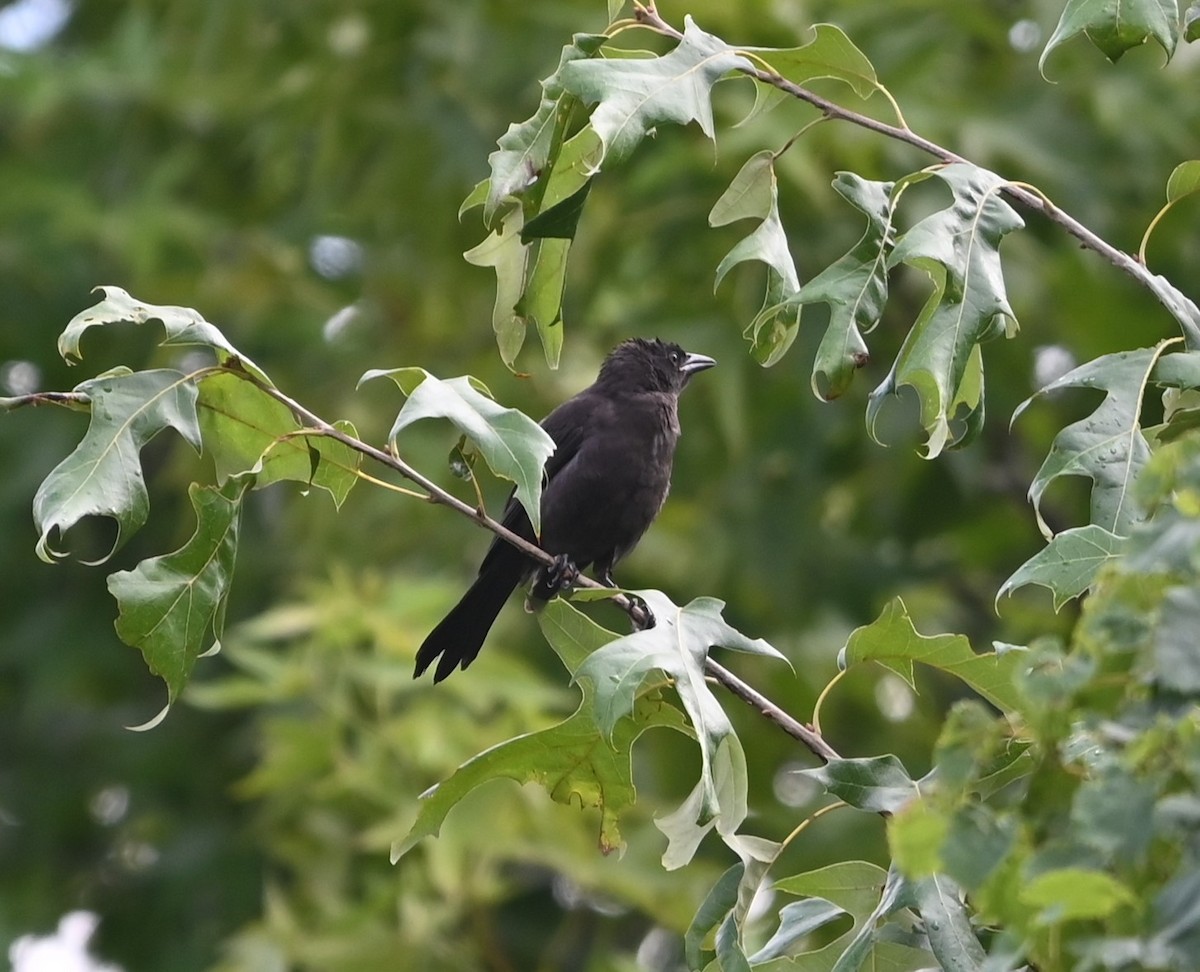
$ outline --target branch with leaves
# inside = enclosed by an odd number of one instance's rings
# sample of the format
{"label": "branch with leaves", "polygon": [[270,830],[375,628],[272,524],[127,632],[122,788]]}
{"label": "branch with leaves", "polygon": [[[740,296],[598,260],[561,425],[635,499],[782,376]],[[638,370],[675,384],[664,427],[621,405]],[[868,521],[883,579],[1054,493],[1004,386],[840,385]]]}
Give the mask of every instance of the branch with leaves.
{"label": "branch with leaves", "polygon": [[[721,601],[701,596],[681,607],[658,591],[639,591],[660,624],[619,637],[561,598],[539,611],[540,629],[580,689],[579,707],[566,720],[487,748],[428,793],[394,858],[437,832],[448,811],[479,784],[500,777],[541,784],[556,800],[597,809],[603,849],[621,848],[620,818],[634,803],[632,745],[647,728],[669,728],[696,739],[702,761],[698,782],[679,808],[655,822],[667,839],[664,867],[683,867],[712,832],[739,858],[711,890],[686,937],[688,963],[699,970],[714,956],[722,968],[983,968],[1147,965],[1196,968],[1192,798],[1200,784],[1194,632],[1200,616],[1200,503],[1200,319],[1190,298],[1051,204],[1039,189],[1013,183],[912,132],[868,60],[836,26],[820,25],[795,49],[731,45],[688,20],[680,32],[648,5],[635,5],[634,18],[567,44],[533,117],[510,127],[463,210],[481,207],[489,234],[466,258],[498,275],[492,323],[501,357],[511,369],[532,326],[552,367],[563,346],[562,300],[568,256],[596,174],[621,164],[659,124],[694,124],[715,138],[712,88],[729,77],[752,78],[757,92],[750,120],[788,98],[933,155],[939,165],[884,180],[838,172],[832,186],[867,222],[860,241],[824,271],[801,283],[780,211],[776,162],[805,132],[753,154],[711,208],[709,225],[755,224],[715,268],[717,286],[746,261],[766,266],[764,302],[744,331],[755,360],[770,366],[790,351],[805,303],[827,303],[831,315],[811,369],[814,392],[835,399],[870,360],[866,340],[889,300],[889,273],[905,264],[928,277],[929,295],[867,407],[868,426],[904,386],[916,392],[928,458],[968,445],[983,427],[985,343],[1017,333],[1001,267],[1001,241],[1024,226],[1010,200],[1039,212],[1136,280],[1173,314],[1182,336],[1100,357],[1055,380],[1017,410],[1060,388],[1091,388],[1104,396],[1092,413],[1060,430],[1029,491],[1047,543],[1001,586],[998,597],[1030,584],[1049,588],[1057,605],[1088,594],[1070,647],[1050,639],[976,652],[962,635],[922,636],[899,598],[845,642],[838,669],[877,664],[913,687],[918,663],[956,678],[966,695],[948,714],[927,774],[915,777],[894,754],[844,759],[820,735],[819,708],[841,674],[821,693],[810,729],[707,656],[712,646],[777,658],[777,650],[728,626]],[[217,364],[191,371],[114,369],[67,391],[0,401],[3,409],[50,403],[91,410],[91,423],[79,447],[48,475],[33,502],[40,556],[53,560],[61,535],[88,515],[114,519],[118,546],[145,522],[149,509],[139,451],[167,427],[214,458],[216,483],[191,485],[197,532],[182,548],[110,576],[120,637],[139,648],[175,700],[224,624],[244,500],[249,491],[286,479],[327,491],[339,506],[359,478],[456,511],[541,560],[545,554],[508,533],[482,507],[462,501],[401,459],[396,437],[416,420],[448,419],[467,440],[453,455],[473,452],[509,481],[536,523],[547,441],[534,421],[499,404],[471,377],[441,380],[416,367],[366,374],[391,379],[406,396],[383,450],[364,442],[350,423],[325,421],[283,392],[195,310],[147,305],[112,287],[99,305],[75,317],[58,342],[64,358],[78,360],[81,335],[97,324],[162,321],[169,345],[205,345]],[[716,681],[808,748],[824,765],[798,772],[837,801],[806,818],[781,843],[742,831],[748,818],[746,753],[709,681]],[[891,868],[854,861],[776,878],[775,889],[793,896],[763,948],[749,947],[750,903],[796,834],[840,806],[886,821]],[[1069,4],[1046,52],[1082,32],[1113,57],[1149,36],[1171,53],[1183,30],[1174,3],[1133,0],[1117,32],[1104,5]],[[1067,475],[1091,480],[1088,523],[1053,532],[1040,512],[1044,492]],[[896,115],[894,126],[841,106],[805,87],[819,78],[833,78],[864,99],[881,92]],[[909,187],[935,178],[953,201],[901,231],[900,207]],[[665,55],[612,48],[627,29],[649,29],[676,42]],[[1168,186],[1168,208],[1197,191],[1196,162],[1182,162]],[[815,949],[807,937],[846,915],[852,925]],[[418,488],[390,484],[361,470],[363,456]],[[1162,423],[1142,422],[1150,393],[1163,393]]]}

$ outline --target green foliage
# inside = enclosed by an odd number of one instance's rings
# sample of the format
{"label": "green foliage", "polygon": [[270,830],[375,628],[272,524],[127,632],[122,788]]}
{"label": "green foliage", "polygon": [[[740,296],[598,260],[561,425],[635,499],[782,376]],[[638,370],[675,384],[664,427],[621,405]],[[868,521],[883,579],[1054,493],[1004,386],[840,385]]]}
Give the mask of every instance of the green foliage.
{"label": "green foliage", "polygon": [[[61,334],[61,357],[78,363],[83,333],[105,323],[161,321],[167,332],[152,367],[109,369],[66,393],[4,397],[0,409],[53,402],[90,412],[88,431],[35,492],[36,552],[53,560],[66,532],[91,540],[89,517],[117,522],[110,559],[140,530],[133,563],[109,576],[119,634],[178,697],[225,711],[247,707],[261,752],[238,792],[258,805],[271,866],[261,918],[230,939],[224,967],[389,968],[399,950],[432,968],[565,966],[555,948],[612,904],[637,909],[621,930],[672,929],[691,968],[749,969],[1196,968],[1197,626],[1200,622],[1200,310],[1172,284],[1191,251],[1161,218],[1196,193],[1195,161],[1127,164],[1108,151],[1030,149],[1040,119],[1086,128],[1077,108],[1113,91],[1011,95],[1021,135],[991,118],[940,164],[913,172],[791,116],[796,86],[831,81],[840,95],[884,93],[899,124],[860,123],[921,148],[897,104],[877,77],[927,69],[938,93],[936,124],[959,126],[983,105],[956,100],[996,88],[984,70],[1037,73],[981,52],[976,78],[932,21],[865,31],[878,70],[839,26],[816,24],[798,47],[741,47],[686,20],[679,34],[651,8],[637,14],[673,44],[664,54],[622,47],[633,21],[572,37],[527,121],[511,124],[460,212],[480,207],[489,236],[464,255],[497,275],[491,317],[501,362],[513,373],[530,323],[552,370],[564,360],[565,309],[578,306],[602,345],[619,320],[689,321],[687,339],[723,342],[703,279],[715,266],[716,296],[762,366],[812,352],[812,392],[865,405],[871,436],[884,426],[884,402],[914,391],[928,459],[969,445],[980,452],[911,473],[909,458],[867,459],[841,417],[801,421],[788,381],[748,381],[734,368],[707,423],[684,421],[699,459],[644,552],[674,590],[715,585],[731,604],[698,596],[682,607],[656,590],[643,591],[658,626],[621,637],[559,600],[540,611],[542,633],[580,689],[496,650],[436,696],[408,681],[412,649],[447,589],[405,568],[385,596],[362,565],[223,635],[234,562],[259,562],[255,603],[277,598],[288,581],[263,583],[266,547],[280,577],[330,556],[324,514],[305,509],[309,542],[246,543],[277,510],[250,492],[285,480],[324,489],[341,508],[373,450],[357,439],[372,409],[338,402],[356,420],[327,423],[298,405],[196,310],[143,303],[114,287]],[[1117,212],[1145,178],[1166,179],[1166,205],[1149,223],[1181,261],[1165,276],[1131,273],[1178,323],[1188,351],[1149,329],[1136,302],[1089,279],[1032,233],[999,244],[1024,223],[1011,204],[1040,160],[1049,174],[1085,156],[1094,170],[1055,192],[1095,191],[1115,212],[1091,214],[1113,239],[1138,238],[1145,214]],[[542,466],[552,447],[535,422],[471,377],[440,380],[417,366],[365,374],[391,377],[407,398],[386,437],[401,476],[444,456],[404,429],[425,417],[449,418],[462,435],[451,462],[470,478],[478,454],[537,518]],[[354,314],[395,314],[401,360],[462,359],[481,304],[461,286],[423,277],[428,224],[410,243],[411,287],[401,299],[378,283]],[[797,771],[790,741],[728,705],[705,664],[711,647],[733,647],[787,709],[810,705],[841,635],[880,610],[879,620],[851,631],[811,720],[849,753]],[[1195,10],[1156,0],[1121,5],[1070,0],[1040,60],[1082,32],[1112,60],[1152,38],[1169,55],[1195,35]],[[984,430],[986,398],[1005,412],[1023,396],[1023,364],[1002,344],[989,351],[985,394],[983,343],[1016,333],[1015,311],[1086,360],[1017,406],[1011,453]],[[458,550],[431,525],[386,506],[345,547],[349,557],[447,567]],[[337,284],[244,288],[237,280],[216,289],[256,357],[303,351],[303,315],[277,316],[288,328],[255,330],[255,293],[297,292],[296,306],[333,301]],[[430,194],[453,192],[430,179],[460,132],[450,130],[433,163],[366,179],[357,231],[373,225],[386,185],[432,224]],[[358,173],[338,193],[325,166],[342,148],[343,112],[294,129],[320,149],[306,180],[328,196],[321,220],[279,220],[306,233],[360,193]],[[868,219],[860,240],[804,284],[805,265],[843,251],[854,234],[819,227],[827,160],[842,151],[832,189]],[[1028,491],[1047,546],[1033,555],[993,482],[1023,477],[1024,458],[1049,450]],[[294,145],[271,124],[259,126],[263,186],[296,186]],[[1082,598],[1073,628],[1012,599],[999,622],[974,606],[1032,585],[1049,589],[1055,611]],[[184,542],[148,519],[156,473],[164,491],[191,499],[196,532]],[[294,381],[315,402],[348,372],[330,339]],[[242,127],[212,134],[192,78],[160,104],[218,142],[245,143]],[[692,121],[723,149],[717,164],[696,165],[692,143],[645,137]],[[885,692],[922,688],[921,713],[900,733],[886,724]],[[268,87],[271,118],[306,75],[275,72],[270,85],[245,85],[223,110]],[[127,219],[152,263],[162,197],[153,196]],[[572,945],[597,968],[625,967],[630,934],[611,934],[594,950]],[[893,362],[864,404],[851,378],[872,364],[866,337]],[[768,790],[775,779],[821,791],[835,802],[801,808]],[[224,678],[194,684],[194,662],[220,643],[229,649]],[[339,58],[323,70],[359,93],[386,87]],[[564,874],[596,905],[552,908],[547,889]],[[476,13],[440,10],[446,52],[461,44]],[[731,36],[760,28],[714,6],[696,15]],[[1061,392],[1104,393],[1083,418],[1061,416]],[[803,304],[829,307],[820,341],[799,328]],[[151,441],[173,427],[213,468]],[[706,210],[711,228],[755,220],[741,240],[697,232]],[[1090,480],[1088,510],[1077,513],[1064,486],[1071,477]],[[798,680],[754,663],[779,654],[797,661]],[[354,19],[330,25],[331,49],[354,41]],[[946,187],[951,203],[930,213],[926,188]],[[810,830],[819,836],[799,865],[790,850]],[[922,636],[914,619],[969,633]],[[159,95],[154,79],[105,82]],[[177,346],[203,346],[213,359],[175,358]],[[389,114],[363,109],[368,130]],[[274,252],[281,275],[298,262]],[[166,270],[156,289],[179,290]]]}

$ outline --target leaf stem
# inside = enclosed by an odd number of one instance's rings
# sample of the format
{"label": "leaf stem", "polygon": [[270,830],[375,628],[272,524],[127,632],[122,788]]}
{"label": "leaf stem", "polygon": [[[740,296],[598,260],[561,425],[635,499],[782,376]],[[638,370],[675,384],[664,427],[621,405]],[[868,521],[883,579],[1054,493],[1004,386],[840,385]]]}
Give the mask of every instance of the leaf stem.
{"label": "leaf stem", "polygon": [[814,706],[812,721],[813,729],[820,734],[820,712],[826,698],[833,688],[842,678],[846,673],[847,669],[843,668],[828,682],[819,695]]}

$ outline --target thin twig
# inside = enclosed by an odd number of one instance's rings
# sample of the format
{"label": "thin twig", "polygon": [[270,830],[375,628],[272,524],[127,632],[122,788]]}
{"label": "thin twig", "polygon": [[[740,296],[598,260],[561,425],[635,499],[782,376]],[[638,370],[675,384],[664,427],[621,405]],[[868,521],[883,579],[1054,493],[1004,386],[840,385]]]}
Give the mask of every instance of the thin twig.
{"label": "thin twig", "polygon": [[[1150,291],[1178,322],[1191,349],[1200,350],[1200,307],[1163,277],[1152,273],[1133,256],[1113,246],[1076,219],[1057,207],[1044,196],[1016,183],[1007,182],[1001,192],[1029,209],[1040,213]],[[845,121],[915,147],[948,164],[969,162],[965,158],[905,127],[897,127],[843,107],[775,73],[752,66],[737,69],[742,73],[782,91],[819,109],[826,118]],[[660,16],[654,3],[634,4],[635,16],[644,26],[679,41],[684,35]]]}
{"label": "thin twig", "polygon": [[35,392],[28,394],[6,398],[0,398],[0,408],[6,411],[12,411],[22,407],[36,407],[49,404],[65,407],[82,406],[90,405],[90,398],[86,393],[78,392]]}

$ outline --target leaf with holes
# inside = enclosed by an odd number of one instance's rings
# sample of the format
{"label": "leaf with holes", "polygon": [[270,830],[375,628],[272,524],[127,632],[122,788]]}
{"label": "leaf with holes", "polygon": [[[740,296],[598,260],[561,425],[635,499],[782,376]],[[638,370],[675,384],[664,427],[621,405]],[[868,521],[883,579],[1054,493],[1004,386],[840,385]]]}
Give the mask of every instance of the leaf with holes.
{"label": "leaf with holes", "polygon": [[[368,370],[358,384],[379,377],[390,377],[407,396],[388,436],[393,448],[399,432],[415,422],[430,418],[448,418],[474,445],[493,473],[515,483],[517,500],[525,509],[536,532],[540,532],[540,502],[543,466],[555,448],[554,441],[538,424],[518,410],[501,406],[480,390],[481,384],[469,377],[441,380],[419,369]],[[419,375],[421,380],[415,386],[412,381]]]}
{"label": "leaf with holes", "polygon": [[[624,847],[619,828],[620,817],[637,799],[632,777],[631,750],[635,741],[648,728],[663,727],[689,732],[681,712],[652,690],[640,694],[631,712],[619,719],[609,736],[598,727],[591,688],[585,684],[581,703],[573,715],[557,725],[510,739],[471,759],[423,797],[418,815],[408,833],[392,847],[393,862],[426,836],[437,835],[448,812],[474,788],[492,779],[505,778],[522,783],[537,782],[559,803],[600,810],[599,847],[606,853]],[[554,599],[538,612],[539,622],[548,641],[570,671],[575,671],[588,655],[619,636],[599,626],[561,599]]]}
{"label": "leaf with holes", "polygon": [[116,572],[108,577],[108,587],[119,607],[116,629],[123,642],[141,651],[152,672],[164,679],[168,688],[168,705],[179,697],[199,656],[218,650],[237,551],[241,502],[253,477],[235,477],[219,488],[192,484],[188,493],[198,521],[194,535],[177,552],[141,561],[134,570]]}
{"label": "leaf with holes", "polygon": [[1046,488],[1060,476],[1080,476],[1092,479],[1090,523],[1122,537],[1142,518],[1130,490],[1149,457],[1149,447],[1141,427],[1140,415],[1147,384],[1166,343],[1154,347],[1106,355],[1084,364],[1050,383],[1020,405],[1014,413],[1014,422],[1036,397],[1065,388],[1095,389],[1106,393],[1102,402],[1089,416],[1064,428],[1056,435],[1048,455],[1031,483],[1029,494],[1041,531],[1049,538],[1052,534],[1041,515],[1040,504]]}
{"label": "leaf with holes", "polygon": [[594,107],[590,123],[604,146],[602,162],[617,163],[627,157],[657,122],[669,122],[684,125],[694,121],[711,140],[715,137],[710,89],[727,73],[752,66],[750,61],[720,39],[698,28],[690,16],[685,18],[684,36],[674,50],[661,57],[574,60],[562,66],[557,75],[563,88]]}
{"label": "leaf with holes", "polygon": [[770,150],[757,153],[747,161],[710,212],[709,224],[715,227],[745,218],[759,219],[759,225],[724,257],[716,269],[715,290],[731,268],[744,261],[759,261],[767,267],[766,291],[762,308],[743,333],[750,340],[752,355],[765,367],[776,363],[790,347],[799,328],[800,306],[794,299],[800,288],[799,280],[779,216],[777,182],[774,170],[774,155]]}
{"label": "leaf with holes", "polygon": [[[950,206],[921,220],[898,240],[889,258],[889,268],[905,262],[927,273],[935,287],[902,346],[888,375],[870,396],[867,413],[868,428],[873,432],[883,401],[907,384],[918,393],[922,424],[927,433],[926,456],[931,459],[947,448],[967,443],[979,430],[983,418],[983,372],[979,344],[1000,335],[1013,336],[1018,325],[1006,296],[998,248],[1004,235],[1024,225],[1017,213],[998,195],[1005,182],[991,172],[966,163],[952,164],[932,172],[949,186],[955,198]],[[892,199],[907,185],[923,177],[918,175],[898,183]],[[952,422],[962,422],[961,430],[952,430]]]}
{"label": "leaf with holes", "polygon": [[48,562],[65,555],[50,548],[50,534],[57,530],[60,535],[84,517],[92,515],[111,517],[119,527],[112,549],[95,563],[105,562],[148,519],[149,500],[140,459],[141,449],[165,428],[175,428],[198,452],[201,447],[201,434],[196,412],[196,387],[192,377],[167,369],[133,373],[123,368],[81,383],[75,390],[91,399],[91,416],[88,429],[78,446],[50,472],[35,494],[32,513],[40,536],[36,548],[39,557]]}

